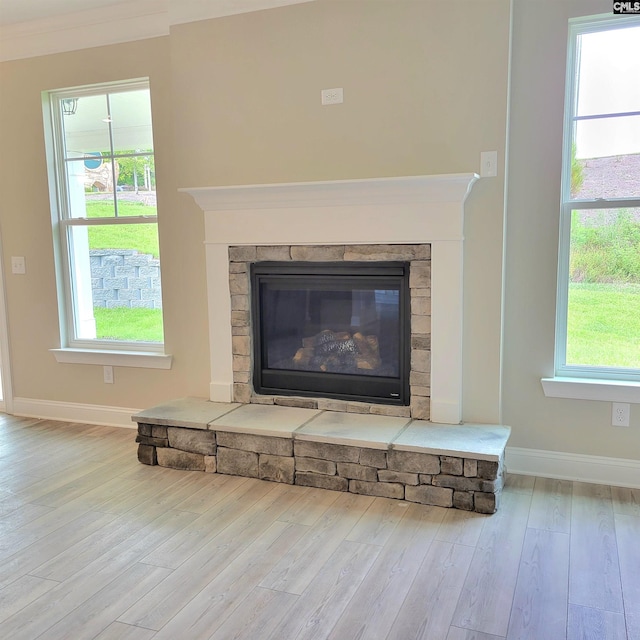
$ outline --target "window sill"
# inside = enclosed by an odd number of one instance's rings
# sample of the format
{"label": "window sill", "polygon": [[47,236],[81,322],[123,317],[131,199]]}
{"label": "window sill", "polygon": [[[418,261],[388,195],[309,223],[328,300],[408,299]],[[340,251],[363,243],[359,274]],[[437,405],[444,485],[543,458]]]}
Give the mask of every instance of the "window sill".
{"label": "window sill", "polygon": [[640,383],[636,382],[598,379],[559,377],[541,379],[542,386],[546,397],[615,402],[640,403]]}
{"label": "window sill", "polygon": [[95,350],[64,348],[50,350],[59,363],[105,365],[127,367],[162,369],[170,369],[172,365],[172,356],[161,353],[125,351]]}

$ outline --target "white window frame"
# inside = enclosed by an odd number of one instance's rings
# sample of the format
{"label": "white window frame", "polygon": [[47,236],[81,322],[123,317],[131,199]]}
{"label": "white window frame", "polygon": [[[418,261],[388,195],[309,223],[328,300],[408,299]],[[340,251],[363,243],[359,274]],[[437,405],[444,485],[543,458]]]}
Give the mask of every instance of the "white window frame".
{"label": "white window frame", "polygon": [[566,364],[571,218],[572,209],[608,209],[624,207],[640,207],[640,198],[622,198],[585,200],[571,199],[571,163],[574,127],[576,120],[578,35],[612,29],[626,28],[640,25],[640,16],[612,16],[608,15],[570,19],[567,56],[561,195],[560,228],[558,262],[558,277],[556,311],[555,365],[555,377],[541,380],[545,395],[552,397],[629,402],[640,402],[640,370],[610,367],[570,365]]}
{"label": "white window frame", "polygon": [[67,160],[64,156],[63,125],[60,105],[64,99],[131,91],[150,88],[148,79],[137,79],[126,81],[100,84],[47,92],[43,93],[43,105],[52,220],[60,328],[60,348],[50,349],[58,362],[170,369],[172,358],[164,353],[164,343],[138,341],[134,342],[126,341],[75,338],[77,304],[73,294],[72,263],[74,259],[68,237],[69,229],[75,227],[87,228],[92,225],[133,224],[158,224],[157,216],[133,216],[93,219],[71,217],[68,187]]}

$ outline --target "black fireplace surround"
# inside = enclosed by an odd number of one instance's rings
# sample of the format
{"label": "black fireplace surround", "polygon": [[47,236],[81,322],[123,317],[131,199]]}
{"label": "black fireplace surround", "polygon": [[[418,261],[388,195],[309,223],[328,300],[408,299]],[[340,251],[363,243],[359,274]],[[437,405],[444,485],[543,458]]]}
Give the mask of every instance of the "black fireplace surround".
{"label": "black fireplace surround", "polygon": [[409,262],[258,262],[251,265],[251,291],[253,338],[253,389],[257,394],[315,396],[404,406],[409,405],[410,337]]}

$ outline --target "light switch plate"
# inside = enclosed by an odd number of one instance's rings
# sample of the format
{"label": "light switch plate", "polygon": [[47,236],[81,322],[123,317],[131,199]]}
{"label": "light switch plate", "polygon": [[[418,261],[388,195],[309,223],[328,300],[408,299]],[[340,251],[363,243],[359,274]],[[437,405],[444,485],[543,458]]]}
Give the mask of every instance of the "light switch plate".
{"label": "light switch plate", "polygon": [[26,274],[26,265],[25,258],[21,256],[11,256],[11,269],[13,274]]}
{"label": "light switch plate", "polygon": [[487,151],[481,152],[481,156],[480,177],[497,177],[497,151]]}

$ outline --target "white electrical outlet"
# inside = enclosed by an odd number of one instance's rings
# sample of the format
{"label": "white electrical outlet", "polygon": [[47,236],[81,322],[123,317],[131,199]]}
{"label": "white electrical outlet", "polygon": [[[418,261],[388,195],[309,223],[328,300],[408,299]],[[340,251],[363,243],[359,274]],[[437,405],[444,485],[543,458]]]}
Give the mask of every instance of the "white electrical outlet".
{"label": "white electrical outlet", "polygon": [[343,103],[344,96],[343,95],[343,88],[334,88],[332,89],[326,89],[321,91],[321,103],[323,106]]}
{"label": "white electrical outlet", "polygon": [[613,402],[612,405],[612,425],[615,426],[627,427],[630,426],[630,403],[617,403]]}
{"label": "white electrical outlet", "polygon": [[104,383],[111,384],[115,383],[114,382],[114,377],[113,366],[104,366],[103,369],[103,377]]}

